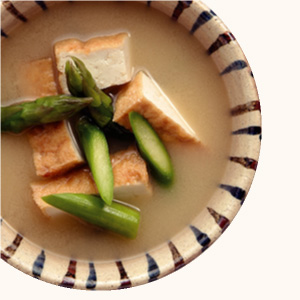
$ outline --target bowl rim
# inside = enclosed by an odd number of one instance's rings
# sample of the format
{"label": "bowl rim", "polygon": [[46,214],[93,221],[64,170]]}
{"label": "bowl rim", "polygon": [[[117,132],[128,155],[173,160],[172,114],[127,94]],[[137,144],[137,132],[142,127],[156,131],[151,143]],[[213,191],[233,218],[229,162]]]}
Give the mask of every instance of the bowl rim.
{"label": "bowl rim", "polygon": [[[259,157],[261,136],[261,121],[260,102],[254,78],[248,62],[241,48],[233,35],[216,14],[201,1],[139,1],[164,13],[175,21],[180,23],[188,30],[190,34],[195,36],[207,51],[208,55],[212,58],[222,77],[229,96],[232,120],[232,139],[231,154],[226,171],[217,190],[209,201],[207,206],[188,226],[184,228],[170,240],[158,247],[137,257],[105,263],[78,260],[60,256],[32,243],[13,229],[1,216],[1,258],[17,269],[31,276],[49,283],[70,288],[83,289],[109,290],[132,287],[150,282],[163,277],[181,268],[197,257],[216,241],[229,225],[241,207],[248,193],[254,177]],[[47,11],[52,3],[45,1],[22,1],[18,3],[10,1],[1,2],[1,14],[2,24],[1,33],[2,39],[8,38],[10,30],[17,24],[26,23],[33,10]]]}

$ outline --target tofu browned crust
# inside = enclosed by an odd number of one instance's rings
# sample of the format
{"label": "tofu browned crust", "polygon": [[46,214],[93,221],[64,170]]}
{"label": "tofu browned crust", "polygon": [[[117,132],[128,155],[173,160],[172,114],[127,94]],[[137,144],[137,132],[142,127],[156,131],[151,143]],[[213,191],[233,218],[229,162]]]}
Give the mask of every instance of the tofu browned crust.
{"label": "tofu browned crust", "polygon": [[18,85],[20,95],[28,100],[29,99],[34,99],[47,96],[56,95],[57,93],[57,88],[54,75],[53,68],[53,62],[51,58],[45,58],[25,63],[20,69],[17,83]]}
{"label": "tofu browned crust", "polygon": [[120,151],[116,153],[111,155],[111,160],[113,169],[114,179],[114,195],[116,199],[124,200],[128,200],[137,197],[147,197],[152,195],[152,189],[149,178],[147,167],[145,162],[138,152],[136,147],[129,147],[128,149]]}
{"label": "tofu browned crust", "polygon": [[117,97],[115,105],[114,121],[128,129],[131,129],[128,116],[129,112],[134,111],[138,112],[146,118],[158,134],[163,141],[170,142],[176,141],[187,142],[192,142],[199,143],[200,141],[196,134],[183,118],[166,95],[162,91],[154,80],[144,72],[140,70],[132,81],[123,88]]}
{"label": "tofu browned crust", "polygon": [[67,121],[62,121],[60,122],[52,123],[35,127],[29,130],[27,134],[30,144],[33,150],[33,159],[36,170],[36,175],[44,177],[53,177],[64,173],[75,167],[76,167],[84,163],[84,160],[81,156],[74,142],[69,129]]}

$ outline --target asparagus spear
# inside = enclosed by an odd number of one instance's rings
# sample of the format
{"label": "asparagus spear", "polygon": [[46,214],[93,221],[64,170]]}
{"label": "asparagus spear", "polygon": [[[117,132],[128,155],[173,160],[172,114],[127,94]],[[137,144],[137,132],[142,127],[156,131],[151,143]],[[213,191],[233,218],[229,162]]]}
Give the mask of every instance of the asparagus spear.
{"label": "asparagus spear", "polygon": [[66,75],[68,88],[71,94],[75,96],[83,96],[92,97],[93,101],[89,107],[89,111],[96,122],[100,127],[104,127],[112,120],[113,114],[113,110],[112,101],[110,97],[97,87],[96,83],[91,74],[84,64],[81,60],[75,57],[71,57],[73,61],[73,64],[71,61],[67,61],[65,68]]}
{"label": "asparagus spear", "polygon": [[87,222],[100,227],[117,233],[132,239],[136,237],[137,235],[140,219],[140,213],[137,209],[122,203],[122,202],[114,200],[111,205],[108,205],[98,196],[83,194],[77,194],[66,193],[62,194],[55,194],[42,197],[43,200],[49,204],[64,211],[80,218]]}
{"label": "asparagus spear", "polygon": [[82,145],[87,161],[89,165],[100,195],[104,202],[110,205],[113,199],[113,194],[114,184],[112,167],[110,158],[109,154],[108,145],[105,136],[101,130],[95,125],[89,122],[86,117],[83,117],[78,120],[77,125],[77,129],[80,141]]}
{"label": "asparagus spear", "polygon": [[83,96],[91,97],[95,100],[90,104],[89,109],[91,115],[95,121],[104,131],[106,133],[119,138],[132,139],[133,137],[132,133],[128,130],[122,126],[112,121],[113,115],[113,110],[112,99],[100,89],[98,88],[94,79],[89,71],[81,60],[75,57],[71,57],[74,62],[68,61],[66,63],[65,70],[68,88],[71,94],[74,96],[82,97]]}
{"label": "asparagus spear", "polygon": [[51,96],[43,97],[31,102],[26,102],[15,104],[1,108],[1,131],[8,131],[18,133],[30,127],[43,124],[59,121],[69,118],[77,112],[90,104],[94,100],[90,97],[84,98],[80,98],[67,95],[58,95],[56,96]]}
{"label": "asparagus spear", "polygon": [[157,134],[147,120],[142,116],[136,112],[133,111],[129,113],[129,117],[130,123],[140,151],[142,155],[149,165],[152,171],[155,178],[160,182],[166,185],[172,184],[174,177],[174,172],[172,163],[169,155],[164,145]]}

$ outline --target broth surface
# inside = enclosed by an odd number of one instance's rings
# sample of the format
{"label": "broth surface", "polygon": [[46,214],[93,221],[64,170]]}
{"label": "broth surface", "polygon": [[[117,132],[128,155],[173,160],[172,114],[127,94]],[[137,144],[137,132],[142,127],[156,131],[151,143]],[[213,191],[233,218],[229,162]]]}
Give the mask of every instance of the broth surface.
{"label": "broth surface", "polygon": [[187,30],[167,16],[150,7],[139,3],[113,2],[66,2],[49,8],[46,12],[35,15],[30,21],[16,29],[2,43],[1,93],[3,106],[25,97],[18,90],[16,79],[19,68],[24,62],[52,56],[53,45],[56,41],[68,38],[77,38],[84,40],[96,36],[125,31],[130,32],[133,64],[136,70],[142,68],[147,69],[203,142],[202,146],[179,144],[167,145],[175,168],[175,184],[170,188],[164,189],[154,183],[154,193],[152,199],[140,199],[130,202],[141,209],[141,223],[138,236],[135,240],[130,240],[87,226],[67,215],[51,221],[43,216],[33,201],[29,184],[38,179],[35,174],[32,157],[32,151],[24,134],[20,135],[2,134],[1,178],[2,216],[11,226],[34,243],[61,255],[71,256],[78,259],[88,259],[105,261],[134,256],[158,246],[172,237],[191,222],[206,205],[212,194],[219,184],[229,155],[231,123],[226,89],[213,62],[207,55],[205,50]]}

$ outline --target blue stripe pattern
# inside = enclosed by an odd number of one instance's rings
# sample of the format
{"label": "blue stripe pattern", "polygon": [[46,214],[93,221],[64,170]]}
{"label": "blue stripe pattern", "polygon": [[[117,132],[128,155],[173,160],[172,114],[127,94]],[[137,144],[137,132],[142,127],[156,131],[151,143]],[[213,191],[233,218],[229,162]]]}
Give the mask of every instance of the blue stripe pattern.
{"label": "blue stripe pattern", "polygon": [[154,259],[147,253],[146,252],[146,256],[148,264],[148,270],[149,282],[151,282],[158,279],[159,275],[160,275],[160,271],[159,267]]}
{"label": "blue stripe pattern", "polygon": [[241,70],[247,67],[249,65],[245,62],[247,61],[241,60],[237,60],[233,62],[223,70],[220,74],[220,75],[224,75],[229,73],[233,71]]}
{"label": "blue stripe pattern", "polygon": [[1,36],[2,36],[6,38],[8,38],[8,36],[1,28]]}
{"label": "blue stripe pattern", "polygon": [[215,16],[215,13],[211,10],[209,11],[203,11],[199,16],[193,25],[190,31],[191,34],[194,34],[196,30],[200,29],[199,28],[210,20]]}
{"label": "blue stripe pattern", "polygon": [[92,263],[91,261],[89,264],[89,274],[86,284],[86,288],[89,289],[94,289],[96,286],[97,279],[96,272],[94,265],[93,261]]}
{"label": "blue stripe pattern", "polygon": [[261,127],[259,126],[249,126],[251,127],[242,128],[232,132],[233,135],[238,135],[242,134],[251,135],[260,135],[261,133]]}
{"label": "blue stripe pattern", "polygon": [[34,2],[42,8],[42,10],[47,10],[47,6],[45,2],[46,1],[36,1]]}
{"label": "blue stripe pattern", "polygon": [[44,250],[42,250],[40,254],[37,257],[33,265],[32,272],[33,276],[36,278],[40,278],[43,270],[46,257],[45,254]]}
{"label": "blue stripe pattern", "polygon": [[234,186],[224,184],[220,184],[220,188],[225,190],[229,192],[234,198],[241,201],[241,203],[242,205],[244,201],[246,196],[246,191],[241,188]]}
{"label": "blue stripe pattern", "polygon": [[194,226],[192,225],[190,225],[190,228],[194,234],[196,239],[199,244],[203,247],[202,252],[206,250],[208,247],[211,241],[207,234],[205,233],[204,233]]}

